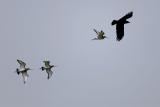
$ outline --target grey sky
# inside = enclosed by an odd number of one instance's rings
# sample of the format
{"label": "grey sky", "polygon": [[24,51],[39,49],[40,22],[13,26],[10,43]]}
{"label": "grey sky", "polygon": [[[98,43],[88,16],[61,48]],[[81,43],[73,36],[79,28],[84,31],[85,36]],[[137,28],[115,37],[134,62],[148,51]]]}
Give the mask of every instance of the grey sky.
{"label": "grey sky", "polygon": [[[0,0],[0,47],[1,51],[0,60],[1,69],[0,82],[1,86],[0,97],[0,106],[3,107],[55,107],[160,107],[160,84],[160,70],[159,61],[160,56],[159,45],[160,47],[159,24],[160,15],[159,11],[160,0],[78,0]],[[133,17],[129,19],[130,24],[125,25],[125,36],[121,42],[117,42],[116,39],[115,26],[111,26],[112,19],[117,19],[131,11],[133,11]],[[35,70],[29,72],[30,76],[25,86],[22,81],[22,77],[14,73],[13,73],[18,66],[16,59],[21,59],[27,63],[29,67],[33,68]],[[59,65],[55,70],[56,72],[52,78],[48,81],[46,73],[39,70],[43,63],[41,62],[46,59],[51,60],[52,64]],[[93,32],[93,28],[104,31],[109,38],[102,41],[90,41],[97,35]]]}

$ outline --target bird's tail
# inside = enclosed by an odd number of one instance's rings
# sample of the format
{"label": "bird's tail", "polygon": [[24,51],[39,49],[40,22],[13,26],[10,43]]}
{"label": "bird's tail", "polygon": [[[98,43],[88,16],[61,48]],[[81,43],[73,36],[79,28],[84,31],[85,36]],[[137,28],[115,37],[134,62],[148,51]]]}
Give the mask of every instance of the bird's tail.
{"label": "bird's tail", "polygon": [[111,24],[113,25],[117,24],[117,20],[113,20]]}

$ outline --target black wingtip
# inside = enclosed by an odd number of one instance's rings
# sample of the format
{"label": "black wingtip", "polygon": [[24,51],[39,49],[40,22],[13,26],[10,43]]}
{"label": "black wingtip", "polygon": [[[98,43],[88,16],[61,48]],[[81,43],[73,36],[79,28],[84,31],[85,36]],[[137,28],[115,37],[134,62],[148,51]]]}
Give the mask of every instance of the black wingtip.
{"label": "black wingtip", "polygon": [[131,15],[132,18],[133,14],[133,11],[130,11],[132,12],[127,13]]}
{"label": "black wingtip", "polygon": [[133,15],[133,11],[131,11],[125,15],[126,20],[127,19],[132,17]]}
{"label": "black wingtip", "polygon": [[133,11],[129,12],[133,15]]}

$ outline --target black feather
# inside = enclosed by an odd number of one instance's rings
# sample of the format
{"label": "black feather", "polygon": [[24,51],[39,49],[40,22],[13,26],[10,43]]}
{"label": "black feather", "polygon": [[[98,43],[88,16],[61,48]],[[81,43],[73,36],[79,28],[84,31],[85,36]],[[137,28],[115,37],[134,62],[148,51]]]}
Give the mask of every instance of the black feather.
{"label": "black feather", "polygon": [[129,23],[129,21],[127,21],[127,19],[132,17],[133,16],[133,12],[132,11],[128,13],[124,16],[118,20],[113,20],[111,24],[114,25],[116,24],[116,29],[117,37],[117,41],[123,40],[122,39],[124,36],[124,24]]}

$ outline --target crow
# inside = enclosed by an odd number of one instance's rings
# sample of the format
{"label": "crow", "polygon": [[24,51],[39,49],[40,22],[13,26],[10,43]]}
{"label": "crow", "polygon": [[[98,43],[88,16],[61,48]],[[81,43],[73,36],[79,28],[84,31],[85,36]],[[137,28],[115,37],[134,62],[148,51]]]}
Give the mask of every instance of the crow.
{"label": "crow", "polygon": [[113,20],[111,24],[111,25],[115,25],[116,23],[116,27],[117,39],[116,37],[117,41],[123,40],[122,39],[124,35],[124,24],[130,23],[130,22],[126,20],[130,18],[133,16],[133,12],[132,11],[128,13],[124,16],[118,20]]}

